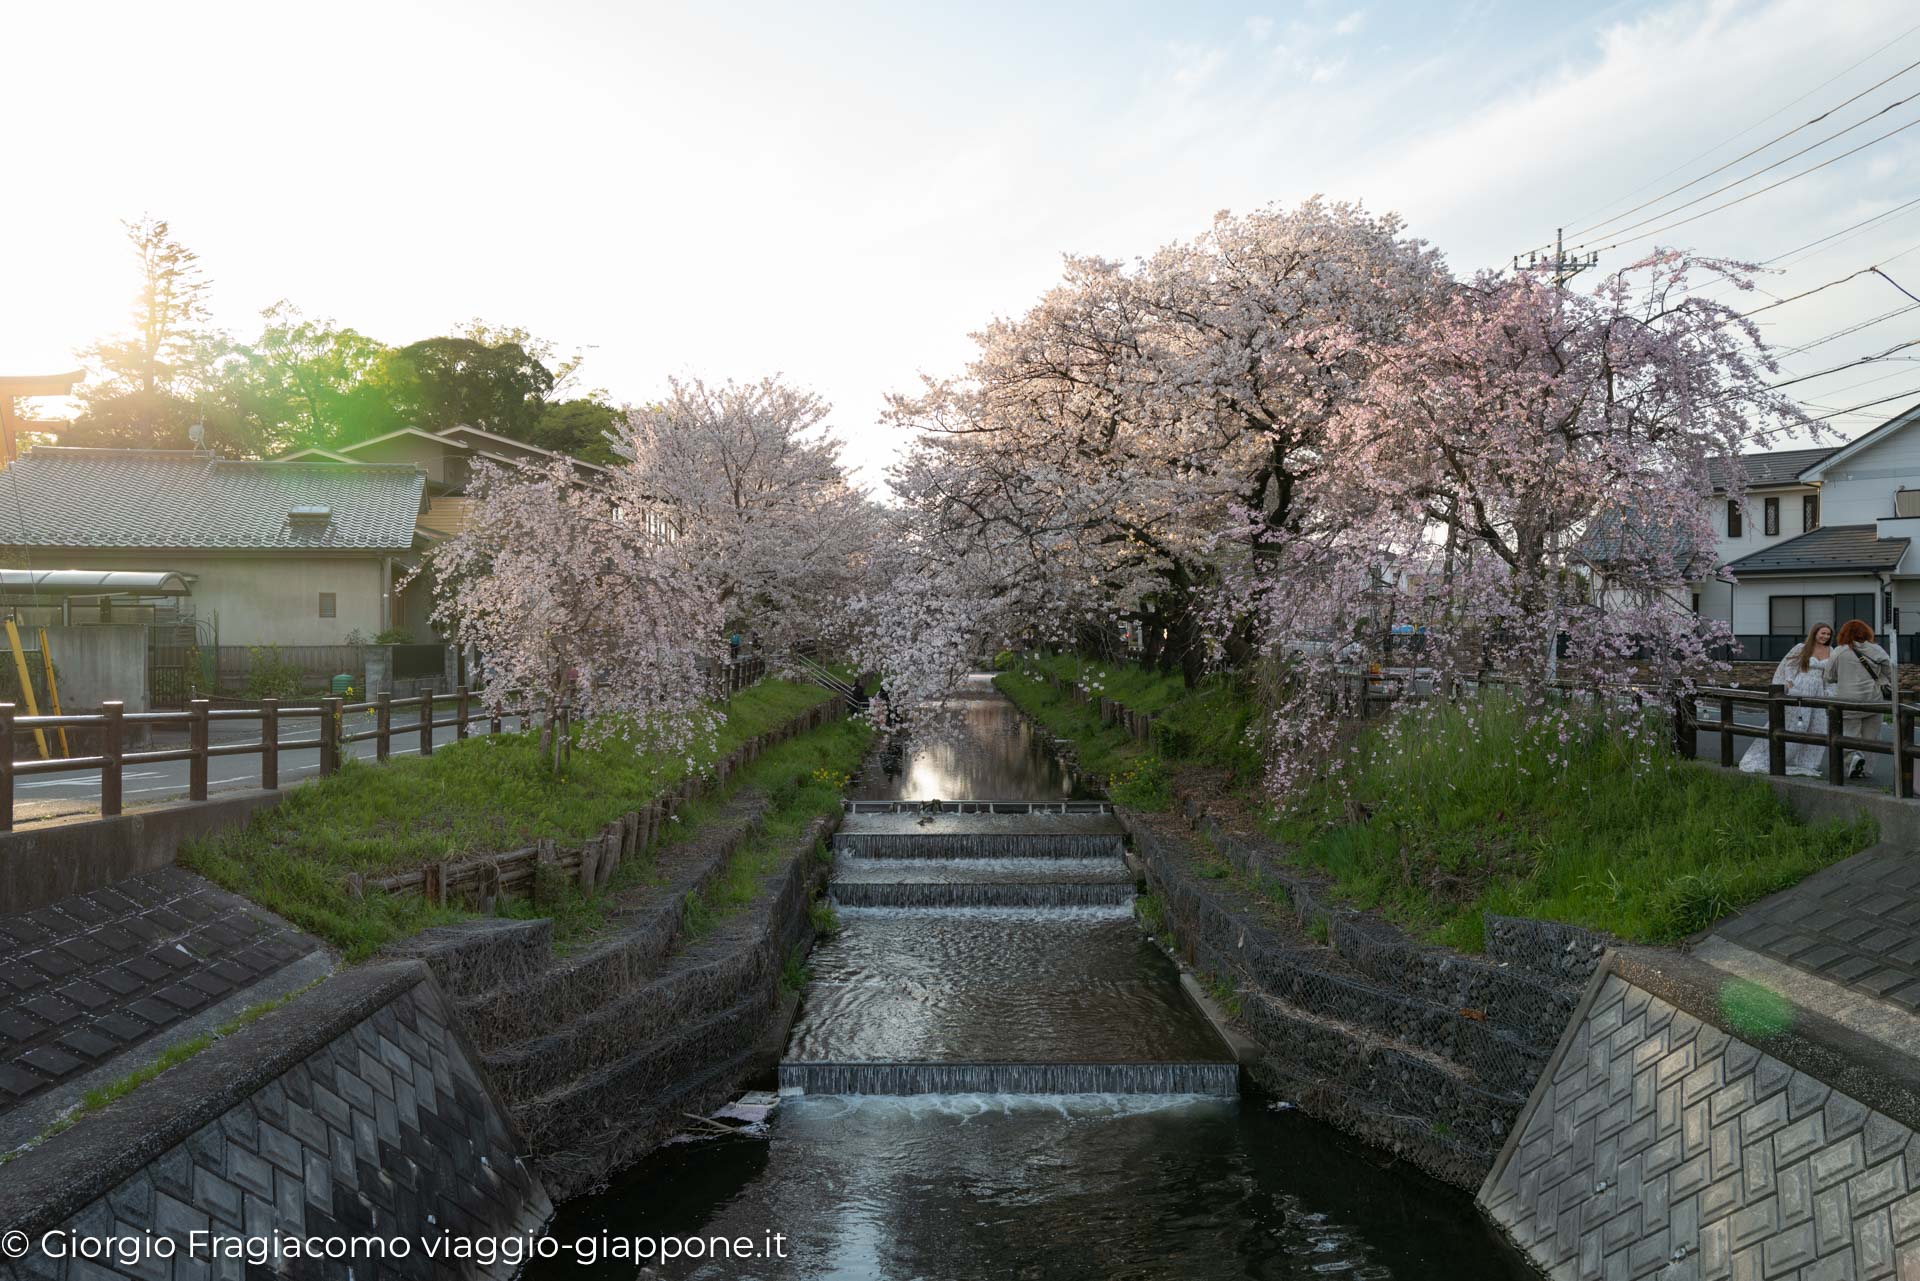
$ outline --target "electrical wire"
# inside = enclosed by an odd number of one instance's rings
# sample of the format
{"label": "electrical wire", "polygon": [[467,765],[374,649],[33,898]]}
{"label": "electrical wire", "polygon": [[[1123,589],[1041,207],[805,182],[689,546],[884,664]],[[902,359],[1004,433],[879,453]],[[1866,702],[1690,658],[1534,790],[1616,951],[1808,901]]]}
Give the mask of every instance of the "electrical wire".
{"label": "electrical wire", "polygon": [[1649,239],[1772,191],[1797,179],[1816,172],[1920,124],[1919,117],[1857,146],[1753,191],[1650,231],[1618,240],[1595,248],[1594,252],[1606,252],[1637,241]]}
{"label": "electrical wire", "polygon": [[[1920,23],[1902,32],[1866,55],[1746,128],[1642,184],[1620,199],[1629,199],[1753,132],[1771,120],[1807,100],[1920,30]],[[1765,144],[1770,146],[1797,131],[1803,124]],[[1553,249],[1553,242],[1548,242],[1522,253]],[[1596,215],[1589,211],[1573,221],[1583,224]]]}
{"label": "electrical wire", "polygon": [[[1573,235],[1588,235],[1709,179],[1769,148],[1800,130],[1817,123],[1888,83],[1920,67],[1920,61],[1916,61],[1839,104],[1776,138],[1737,157],[1703,175],[1609,218],[1577,230]],[[1920,95],[1909,95],[1905,98],[1887,104],[1856,122],[1742,177],[1661,214],[1653,215],[1619,231],[1628,230],[1690,206],[1746,182],[1848,133],[1908,102]]]}

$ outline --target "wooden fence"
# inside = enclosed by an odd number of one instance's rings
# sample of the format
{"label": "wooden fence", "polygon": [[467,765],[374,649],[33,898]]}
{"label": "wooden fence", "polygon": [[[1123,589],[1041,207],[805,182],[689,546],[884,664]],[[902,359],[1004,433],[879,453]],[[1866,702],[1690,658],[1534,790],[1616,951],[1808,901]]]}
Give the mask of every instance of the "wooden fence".
{"label": "wooden fence", "polygon": [[[372,701],[349,703],[332,696],[310,704],[283,706],[279,699],[262,699],[258,708],[213,708],[208,699],[193,699],[186,710],[127,713],[122,702],[106,701],[97,712],[61,715],[21,716],[13,703],[0,704],[0,832],[13,828],[16,778],[49,774],[97,772],[100,777],[100,811],[103,817],[119,815],[123,807],[123,775],[126,767],[185,760],[189,762],[188,795],[190,800],[207,800],[209,763],[213,758],[234,755],[260,755],[260,788],[275,791],[280,785],[279,757],[284,752],[318,748],[320,775],[337,773],[344,744],[372,740],[377,761],[389,760],[395,735],[417,734],[420,755],[432,755],[434,730],[453,727],[459,740],[469,736],[472,724],[485,721],[491,733],[500,733],[503,716],[480,707],[463,685],[450,696],[421,695],[400,700],[384,694]],[[98,753],[38,759],[16,759],[17,735],[30,732],[43,743],[66,730],[85,730],[100,743]],[[131,725],[184,727],[189,739],[185,747],[126,751],[126,728]],[[211,730],[217,723],[258,721],[258,740],[211,743]],[[315,725],[313,737],[281,738],[282,723],[311,720]],[[375,718],[373,728],[345,733],[346,715],[371,712]],[[395,727],[393,711],[418,709],[413,721]],[[563,729],[568,721],[568,708],[559,713]]]}
{"label": "wooden fence", "polygon": [[[487,712],[462,684],[450,694],[423,693],[398,699],[386,692],[369,701],[349,703],[336,696],[287,705],[274,698],[260,699],[257,706],[216,707],[207,699],[192,699],[184,710],[127,712],[122,701],[107,701],[95,712],[54,715],[20,715],[16,704],[0,702],[0,832],[14,828],[16,778],[55,774],[97,772],[100,777],[100,814],[108,818],[123,811],[123,778],[126,767],[189,761],[188,798],[207,800],[209,763],[215,756],[260,755],[260,788],[275,791],[280,785],[279,758],[282,752],[318,749],[320,776],[337,773],[343,745],[372,740],[378,762],[389,760],[395,738],[417,733],[420,755],[432,755],[434,730],[452,727],[458,740],[469,737],[472,724],[485,721],[491,734],[501,731],[503,718],[527,721],[530,711]],[[185,747],[129,751],[126,746],[128,726],[184,728],[188,741]],[[765,676],[766,661],[756,657],[722,665],[715,682],[729,696]],[[211,742],[211,729],[220,723],[258,722],[259,738],[240,742]],[[282,723],[314,721],[312,737],[281,738]],[[346,733],[346,716],[371,712],[375,723],[368,729]],[[16,756],[21,734],[33,734],[40,759]],[[100,750],[85,754],[66,754],[66,744],[83,739]],[[562,705],[558,717],[563,733],[571,720],[571,709]],[[395,710],[415,710],[412,720],[395,725]]]}
{"label": "wooden fence", "polygon": [[[1562,696],[1610,696],[1631,701],[1637,710],[1657,710],[1671,718],[1674,749],[1684,760],[1697,757],[1701,730],[1719,736],[1719,765],[1736,767],[1735,739],[1741,736],[1767,740],[1770,775],[1786,775],[1786,749],[1791,743],[1825,746],[1824,780],[1836,786],[1846,785],[1846,753],[1892,757],[1894,796],[1911,799],[1915,794],[1914,767],[1920,756],[1915,727],[1920,705],[1887,701],[1857,702],[1790,695],[1783,686],[1771,686],[1765,691],[1735,687],[1704,687],[1676,700],[1666,692],[1629,686],[1600,690],[1557,681],[1549,690]],[[1334,700],[1368,718],[1401,701],[1456,697],[1520,682],[1493,675],[1453,681],[1451,689],[1430,673],[1404,669],[1399,672],[1345,671]],[[1155,718],[1048,673],[1046,680],[1078,701],[1097,704],[1102,724],[1124,726],[1137,741],[1151,743]],[[1848,712],[1896,720],[1892,739],[1848,737],[1843,731]],[[1794,706],[1827,711],[1826,727],[1818,732],[1789,730],[1786,711]],[[1735,713],[1741,709],[1761,711],[1764,724],[1739,725]],[[1715,708],[1716,720],[1702,720],[1701,707]]]}
{"label": "wooden fence", "polygon": [[[1914,795],[1913,764],[1920,754],[1913,738],[1917,705],[1887,701],[1858,702],[1791,695],[1776,684],[1764,692],[1739,688],[1702,688],[1675,709],[1676,744],[1689,756],[1697,753],[1697,736],[1703,728],[1719,737],[1719,764],[1735,767],[1735,738],[1743,736],[1767,741],[1769,774],[1785,775],[1787,747],[1793,743],[1825,747],[1825,782],[1844,787],[1846,752],[1892,756],[1894,795],[1907,799]],[[1819,732],[1787,728],[1787,711],[1795,706],[1826,711],[1826,727]],[[1843,733],[1846,714],[1871,716],[1876,738],[1853,738]],[[1738,725],[1736,711],[1755,708],[1765,715],[1764,725]],[[1883,718],[1893,718],[1895,731],[1890,741],[1877,737]],[[1711,723],[1698,716],[1702,706],[1714,707],[1717,718]]]}
{"label": "wooden fence", "polygon": [[505,853],[428,864],[417,870],[382,878],[348,877],[348,892],[358,898],[370,893],[421,894],[434,904],[460,902],[487,912],[501,896],[539,897],[543,874],[588,891],[606,887],[622,861],[648,854],[664,836],[674,815],[688,802],[724,786],[730,778],[775,745],[847,716],[847,700],[837,695],[750,740],[717,762],[710,776],[691,776],[639,809],[628,812],[576,847],[562,849],[551,839]]}

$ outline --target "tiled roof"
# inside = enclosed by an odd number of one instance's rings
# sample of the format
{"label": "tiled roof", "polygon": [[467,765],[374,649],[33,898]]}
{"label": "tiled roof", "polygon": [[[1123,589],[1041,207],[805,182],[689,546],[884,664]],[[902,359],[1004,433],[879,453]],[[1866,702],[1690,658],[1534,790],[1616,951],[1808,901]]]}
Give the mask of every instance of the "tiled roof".
{"label": "tiled roof", "polygon": [[[1764,452],[1741,455],[1738,460],[1744,473],[1744,482],[1748,488],[1796,483],[1799,473],[1838,451],[1840,445]],[[1725,488],[1725,461],[1723,457],[1712,462],[1717,487]]]}
{"label": "tiled roof", "polygon": [[[37,447],[0,474],[0,546],[201,549],[324,549],[401,550],[411,546],[425,477],[416,466],[219,459],[194,451],[126,450]],[[293,521],[289,515],[295,508],[326,508],[331,519]]]}
{"label": "tiled roof", "polygon": [[1736,560],[1726,567],[1737,577],[1743,574],[1772,574],[1845,571],[1874,572],[1896,568],[1911,540],[1904,538],[1878,539],[1875,525],[1826,526]]}

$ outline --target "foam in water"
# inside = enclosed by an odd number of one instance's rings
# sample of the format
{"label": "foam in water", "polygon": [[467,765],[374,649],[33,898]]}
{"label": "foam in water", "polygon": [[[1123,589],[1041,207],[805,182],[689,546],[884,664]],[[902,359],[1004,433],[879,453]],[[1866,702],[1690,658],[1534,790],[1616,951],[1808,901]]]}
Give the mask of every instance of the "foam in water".
{"label": "foam in water", "polygon": [[834,837],[834,851],[844,855],[890,859],[919,858],[955,859],[1072,858],[1119,857],[1123,850],[1121,838],[1112,834],[1065,833],[1044,835],[1001,832],[957,832],[916,834],[843,831]]}
{"label": "foam in water", "polygon": [[790,1062],[779,1065],[779,1083],[783,1090],[797,1088],[809,1094],[859,1095],[990,1094],[1051,1095],[1190,1095],[1230,1098],[1238,1095],[1238,1064],[1230,1063],[974,1063]]}
{"label": "foam in water", "polygon": [[842,914],[857,919],[862,917],[965,916],[985,917],[1000,921],[1066,925],[1081,922],[1130,920],[1133,914],[1131,906],[1084,905],[1071,907],[1048,908],[1024,906],[937,907],[847,907]]}
{"label": "foam in water", "polygon": [[1010,907],[1052,908],[1127,905],[1133,900],[1135,891],[1132,882],[1076,883],[1009,883],[1005,882],[895,883],[854,881],[833,883],[830,893],[836,904],[843,907],[886,908],[955,908]]}

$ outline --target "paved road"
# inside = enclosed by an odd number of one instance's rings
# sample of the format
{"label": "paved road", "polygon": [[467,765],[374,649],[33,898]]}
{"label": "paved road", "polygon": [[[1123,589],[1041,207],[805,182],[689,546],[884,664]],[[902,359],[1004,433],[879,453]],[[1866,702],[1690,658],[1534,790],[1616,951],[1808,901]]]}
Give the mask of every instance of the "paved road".
{"label": "paved road", "polygon": [[[15,785],[15,826],[98,812],[100,780],[96,770],[17,778]],[[186,796],[189,786],[189,761],[173,761],[132,766],[123,772],[123,803],[128,809]],[[261,765],[258,752],[213,758],[209,764],[209,791],[259,786]],[[318,775],[318,746],[297,748],[281,746],[279,764],[280,786],[291,786]],[[415,722],[393,725],[392,757],[419,753],[419,730]],[[281,727],[282,743],[314,736],[314,721],[300,721]],[[371,740],[348,744],[346,754],[371,761],[377,755],[376,744]],[[234,731],[228,741],[248,741],[258,738],[258,724]],[[450,726],[435,730],[435,747],[456,741],[456,731]],[[374,727],[371,716],[348,718],[348,733]],[[470,728],[470,734],[485,734],[488,722],[478,720]],[[518,728],[518,719],[507,718],[505,729]],[[155,748],[176,746],[176,741],[155,742]]]}

